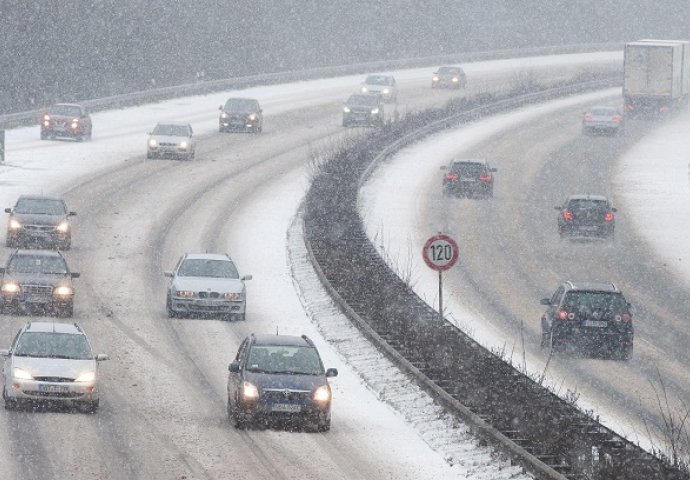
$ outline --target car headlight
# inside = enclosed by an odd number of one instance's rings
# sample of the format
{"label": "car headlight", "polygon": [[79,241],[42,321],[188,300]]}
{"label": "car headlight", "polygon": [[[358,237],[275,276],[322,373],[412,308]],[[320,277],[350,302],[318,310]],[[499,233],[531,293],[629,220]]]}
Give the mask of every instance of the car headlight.
{"label": "car headlight", "polygon": [[256,120],[257,117],[256,114],[252,113],[253,114],[250,114],[248,118],[253,121]]}
{"label": "car headlight", "polygon": [[46,114],[43,116],[43,120],[47,126],[51,119],[50,115]]}
{"label": "car headlight", "polygon": [[5,282],[7,283],[3,283],[1,289],[2,293],[11,294],[15,294],[19,293],[21,289],[18,283],[12,282]]}
{"label": "car headlight", "polygon": [[24,369],[15,367],[13,370],[12,375],[14,379],[25,380],[31,380],[34,378],[33,377],[30,372]]}
{"label": "car headlight", "polygon": [[368,90],[366,86],[362,86],[361,88],[361,92],[364,93],[366,93]]}
{"label": "car headlight", "polygon": [[194,293],[193,291],[185,290],[175,290],[173,294],[179,297],[190,298],[194,297]]}
{"label": "car headlight", "polygon": [[386,88],[384,88],[382,92],[384,93],[382,94],[386,94],[386,95],[390,93],[390,89]]}
{"label": "car headlight", "polygon": [[55,296],[61,296],[59,297],[69,296],[73,294],[73,288],[69,286],[63,285],[64,286],[59,286],[54,289],[53,294]]}
{"label": "car headlight", "polygon": [[158,146],[158,142],[157,140],[152,138],[153,139],[149,139],[148,144],[149,148],[157,148]]}
{"label": "car headlight", "polygon": [[432,79],[432,81],[439,81],[439,77],[437,76],[433,76]]}
{"label": "car headlight", "polygon": [[242,385],[241,391],[242,395],[245,400],[256,400],[259,396],[259,392],[257,387],[253,384],[245,380]]}
{"label": "car headlight", "polygon": [[69,232],[70,228],[70,226],[69,222],[65,221],[62,221],[56,228],[56,230],[61,233],[65,233]]}
{"label": "car headlight", "polygon": [[379,113],[379,108],[375,108],[371,110],[371,114],[375,115]]}
{"label": "car headlight", "polygon": [[185,150],[188,148],[188,143],[187,141],[183,141],[179,143],[179,148]]}
{"label": "car headlight", "polygon": [[91,370],[87,371],[85,371],[80,374],[79,375],[75,380],[75,382],[92,382],[96,380],[96,372]]}
{"label": "car headlight", "polygon": [[459,80],[457,77],[453,77],[452,79],[452,83],[453,82],[457,83]]}
{"label": "car headlight", "polygon": [[348,106],[344,106],[343,108],[343,112],[348,113],[352,112],[351,111],[349,107]]}
{"label": "car headlight", "polygon": [[313,398],[315,402],[325,403],[331,400],[331,391],[329,385],[323,385],[314,391]]}
{"label": "car headlight", "polygon": [[18,221],[15,219],[10,219],[9,224],[8,226],[10,230],[18,230],[22,229],[22,224]]}
{"label": "car headlight", "polygon": [[77,129],[79,126],[79,120],[77,119],[73,119],[71,123],[71,128],[73,129]]}
{"label": "car headlight", "polygon": [[224,299],[233,300],[240,300],[242,299],[242,295],[241,293],[233,292],[225,292],[223,296]]}
{"label": "car headlight", "polygon": [[225,112],[222,112],[220,115],[220,117],[224,119],[228,118],[229,115]]}

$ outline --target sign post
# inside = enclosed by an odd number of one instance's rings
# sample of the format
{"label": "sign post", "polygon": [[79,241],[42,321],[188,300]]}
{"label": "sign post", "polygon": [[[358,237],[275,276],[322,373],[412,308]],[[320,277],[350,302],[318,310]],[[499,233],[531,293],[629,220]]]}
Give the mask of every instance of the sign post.
{"label": "sign post", "polygon": [[441,233],[431,237],[427,240],[423,248],[423,257],[425,262],[429,268],[438,271],[439,281],[439,319],[443,321],[443,306],[442,283],[442,272],[451,268],[456,262],[459,256],[459,249],[456,243],[450,236]]}

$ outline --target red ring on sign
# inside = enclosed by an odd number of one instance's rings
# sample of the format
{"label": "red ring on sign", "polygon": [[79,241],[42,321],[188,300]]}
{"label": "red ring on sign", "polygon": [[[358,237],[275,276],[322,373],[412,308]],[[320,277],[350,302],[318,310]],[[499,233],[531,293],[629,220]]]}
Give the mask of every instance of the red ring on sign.
{"label": "red ring on sign", "polygon": [[[456,262],[459,257],[459,249],[455,241],[447,235],[443,234],[439,234],[431,237],[427,240],[423,248],[423,258],[428,267],[437,271],[444,271],[450,269]],[[438,241],[447,242],[450,246],[452,251],[451,258],[447,263],[440,265],[435,263],[429,256],[429,249],[433,243]]]}

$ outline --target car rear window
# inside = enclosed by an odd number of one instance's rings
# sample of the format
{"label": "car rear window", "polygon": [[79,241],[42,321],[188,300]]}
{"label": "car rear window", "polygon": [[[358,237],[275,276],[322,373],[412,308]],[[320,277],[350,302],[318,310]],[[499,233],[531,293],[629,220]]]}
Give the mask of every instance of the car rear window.
{"label": "car rear window", "polygon": [[616,110],[609,108],[593,108],[591,111],[592,115],[599,116],[613,116],[616,112]]}
{"label": "car rear window", "polygon": [[486,170],[486,166],[482,164],[476,163],[461,162],[457,162],[452,164],[451,171],[464,176],[479,176],[483,174]]}
{"label": "car rear window", "polygon": [[599,200],[581,199],[574,200],[570,200],[568,203],[568,210],[579,211],[585,210],[605,212],[608,210],[608,205],[606,201]]}
{"label": "car rear window", "polygon": [[605,312],[619,312],[627,309],[627,303],[622,294],[615,292],[581,291],[572,291],[567,293],[564,302],[565,309],[580,310],[586,310],[593,311],[597,310]]}

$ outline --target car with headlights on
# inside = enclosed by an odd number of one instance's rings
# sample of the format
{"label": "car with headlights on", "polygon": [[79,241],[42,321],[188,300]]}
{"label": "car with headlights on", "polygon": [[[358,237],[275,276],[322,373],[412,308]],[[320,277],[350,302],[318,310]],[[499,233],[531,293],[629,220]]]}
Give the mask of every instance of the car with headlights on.
{"label": "car with headlights on", "polygon": [[78,104],[64,103],[59,103],[53,105],[41,113],[40,118],[40,139],[72,138],[78,141],[89,140],[92,138],[92,120],[90,115],[84,106]]}
{"label": "car with headlights on", "polygon": [[633,352],[634,331],[632,307],[618,287],[612,283],[566,281],[560,285],[551,297],[543,299],[539,302],[547,307],[541,319],[541,347],[550,349],[557,352],[572,348],[597,353],[602,352],[607,355],[624,360],[630,359]]}
{"label": "car with headlights on", "polygon": [[314,342],[308,336],[253,334],[244,339],[234,360],[230,363],[227,387],[227,413],[235,428],[243,428],[259,423],[280,423],[291,427],[304,428],[319,431],[329,431],[331,423],[332,392],[327,378],[338,376],[336,368],[325,368]]}
{"label": "car with headlights on", "polygon": [[397,101],[398,89],[395,78],[391,75],[368,75],[360,85],[360,93],[373,94],[379,94],[384,102],[393,102]]}
{"label": "car with headlights on", "polygon": [[229,98],[224,105],[219,106],[220,113],[219,118],[219,132],[238,131],[261,133],[263,128],[263,113],[258,100],[250,98]]}
{"label": "car with headlights on", "polygon": [[497,169],[490,166],[486,160],[482,159],[457,159],[452,161],[446,166],[442,166],[441,170],[445,171],[442,181],[443,195],[449,195],[471,197],[479,196],[482,197],[493,197],[494,175]]}
{"label": "car with headlights on", "polygon": [[10,248],[32,246],[44,246],[55,247],[62,250],[67,250],[71,248],[72,229],[70,218],[77,213],[69,210],[64,200],[60,197],[37,195],[21,195],[17,200],[14,206],[6,208],[5,212],[9,214],[6,237],[6,246]]}
{"label": "car with headlights on", "polygon": [[11,409],[27,404],[61,405],[75,407],[84,412],[93,413],[99,408],[100,395],[98,385],[98,363],[109,358],[106,354],[94,354],[90,343],[85,332],[77,323],[31,322],[24,325],[16,335],[9,349],[0,349],[0,353],[4,358],[2,395],[6,409]]}
{"label": "car with headlights on", "polygon": [[453,88],[457,89],[466,87],[466,76],[464,71],[461,67],[453,66],[441,66],[432,75],[432,82],[431,84],[432,88]]}
{"label": "car with headlights on", "polygon": [[74,295],[75,294],[72,279],[80,277],[79,273],[70,270],[64,257],[60,251],[52,250],[23,250],[19,249],[10,255],[4,267],[0,268],[0,312],[26,313],[30,314],[39,313],[52,313],[59,316],[71,317],[73,313]]}
{"label": "car with headlights on", "polygon": [[554,207],[560,212],[557,219],[558,231],[560,238],[569,237],[580,237],[613,238],[615,233],[615,214],[617,209],[612,207],[607,197],[600,195],[579,194],[569,196],[562,205]]}
{"label": "car with headlights on", "polygon": [[384,122],[384,106],[382,101],[380,95],[362,94],[353,94],[348,99],[343,106],[342,126],[347,127],[356,125],[363,126],[382,126]]}
{"label": "car with headlights on", "polygon": [[189,160],[195,158],[195,144],[191,125],[187,123],[158,123],[149,135],[147,146],[147,158],[169,158]]}
{"label": "car with headlights on", "polygon": [[240,276],[234,262],[228,254],[205,253],[186,253],[178,261],[173,270],[164,272],[165,276],[171,279],[167,289],[166,304],[166,310],[169,317],[197,316],[218,317],[229,319],[246,320],[246,289],[245,282],[252,279],[251,275]]}
{"label": "car with headlights on", "polygon": [[591,108],[584,114],[582,122],[582,134],[589,135],[596,133],[600,133],[612,135],[622,134],[624,131],[624,117],[617,108],[609,106],[596,106]]}

